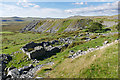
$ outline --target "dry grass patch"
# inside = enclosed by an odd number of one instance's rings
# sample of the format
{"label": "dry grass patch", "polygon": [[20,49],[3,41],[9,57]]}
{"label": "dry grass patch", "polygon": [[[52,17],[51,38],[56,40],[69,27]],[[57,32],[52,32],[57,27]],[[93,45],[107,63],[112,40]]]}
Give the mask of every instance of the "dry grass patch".
{"label": "dry grass patch", "polygon": [[[115,58],[111,58],[113,57],[113,55],[117,56],[117,54],[115,50],[117,50],[117,44],[114,44],[110,46],[100,50],[97,50],[93,52],[91,52],[85,55],[81,56],[80,57],[73,60],[71,59],[66,58],[68,59],[66,59],[53,70],[50,73],[52,74],[48,75],[52,78],[78,78],[78,77],[82,78],[86,78],[90,77],[99,78],[102,76],[103,78],[108,77],[108,78],[113,77],[111,74],[108,74],[111,73],[112,70],[115,76],[116,75],[117,77],[117,74],[114,73],[117,73],[113,71],[111,67],[114,67],[114,69],[117,69],[117,62],[111,62],[115,60],[110,60]],[[111,64],[115,63],[114,64],[114,65]],[[109,65],[110,63],[111,65],[111,66]]]}

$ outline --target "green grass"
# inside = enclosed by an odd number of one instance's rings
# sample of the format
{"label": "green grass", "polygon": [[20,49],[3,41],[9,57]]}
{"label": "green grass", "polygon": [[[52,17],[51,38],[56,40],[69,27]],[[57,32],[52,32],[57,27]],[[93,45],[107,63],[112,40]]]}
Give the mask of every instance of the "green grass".
{"label": "green grass", "polygon": [[19,33],[15,33],[11,35],[9,34],[5,34],[5,36],[2,36],[2,43],[3,41],[2,46],[3,48],[6,47],[8,47],[8,49],[4,49],[1,51],[4,53],[12,54],[10,53],[13,52],[14,52],[20,49],[20,47],[21,47],[27,43],[32,41],[37,38],[39,38],[40,34],[34,34],[30,33],[26,34]]}
{"label": "green grass", "polygon": [[55,22],[48,28],[44,31],[45,33],[48,29],[49,30],[54,26],[56,26],[54,25],[58,22],[57,21],[53,21]]}
{"label": "green grass", "polygon": [[58,33],[60,33],[64,31],[70,24],[70,22],[73,20],[65,20],[62,22],[62,26],[59,28]]}
{"label": "green grass", "polygon": [[[79,76],[80,77],[84,77],[82,76],[89,78],[93,78],[91,77],[96,78],[118,78],[117,74],[118,76],[118,65],[117,67],[118,63],[118,53],[117,55],[118,51],[118,44],[115,44],[111,46],[99,51],[92,52],[91,55],[88,56],[99,55],[97,56],[98,58],[91,64],[89,65],[91,66],[89,66],[83,70],[82,70],[79,72],[83,71],[82,72]],[[82,74],[84,75],[81,75]]]}
{"label": "green grass", "polygon": [[59,28],[61,25],[62,24],[62,20],[57,20],[59,21],[55,24],[59,24],[58,25],[55,29],[55,30],[59,29]]}
{"label": "green grass", "polygon": [[10,34],[8,33],[12,33],[14,32],[6,31],[2,31],[4,32],[0,32],[0,34],[6,34],[4,33]]}
{"label": "green grass", "polygon": [[[19,54],[18,53],[14,54],[14,56],[12,57],[12,61],[9,62],[9,64],[7,64],[7,67],[11,67],[11,66],[17,67],[17,68],[23,67],[23,66],[28,66],[28,64],[30,64],[31,63],[31,60],[29,61],[26,60],[27,57],[25,53],[19,53]],[[21,61],[21,62],[20,61]],[[19,62],[20,62],[20,63]],[[18,64],[19,63],[19,64]]]}
{"label": "green grass", "polygon": [[109,28],[113,31],[110,32],[116,32],[114,31],[118,32],[118,29],[116,29],[116,25],[114,25],[111,27]]}
{"label": "green grass", "polygon": [[[23,28],[31,22],[32,21],[27,21],[17,22],[13,21],[15,22],[2,22],[2,31],[6,31],[9,32],[7,31],[14,32],[18,31],[22,28]],[[4,26],[4,24],[5,24],[5,25]]]}
{"label": "green grass", "polygon": [[39,28],[42,24],[43,26],[43,23],[46,21],[40,21],[35,27],[35,29]]}
{"label": "green grass", "polygon": [[[49,77],[54,78],[69,78],[67,77],[72,78],[118,78],[118,65],[117,67],[118,63],[118,45],[116,44],[113,45],[108,47],[101,50],[98,50],[82,56],[74,60],[66,59],[62,62],[50,72]],[[96,56],[96,57],[94,56],[95,54]]]}

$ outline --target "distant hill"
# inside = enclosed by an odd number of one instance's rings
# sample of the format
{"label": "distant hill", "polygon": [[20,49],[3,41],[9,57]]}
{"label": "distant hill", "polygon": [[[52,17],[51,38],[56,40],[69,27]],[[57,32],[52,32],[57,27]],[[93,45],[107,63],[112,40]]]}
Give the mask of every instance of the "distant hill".
{"label": "distant hill", "polygon": [[[77,15],[79,16],[73,16],[66,18],[47,18],[31,17],[16,17],[18,16],[10,17],[0,17],[0,21],[4,22],[3,23],[4,26],[5,24],[6,28],[10,28],[11,27],[11,31],[13,29],[16,27],[18,28],[18,26],[20,30],[21,28],[20,32],[32,31],[33,32],[49,32],[53,33],[58,32],[62,32],[75,31],[81,29],[86,28],[90,21],[96,21],[100,22],[101,20],[103,21],[105,20],[110,21],[108,20],[113,21],[118,21],[118,17],[117,15],[111,16],[81,16]],[[6,26],[6,24],[9,25],[9,26]],[[24,23],[24,25],[21,24]],[[19,23],[20,27],[18,25]],[[14,27],[14,28],[13,28],[12,27],[12,26]],[[14,25],[12,24],[16,24]],[[17,28],[16,30],[18,30]]]}
{"label": "distant hill", "polygon": [[80,29],[84,29],[87,28],[87,27],[91,21],[94,22],[94,21],[97,22],[111,21],[113,22],[117,21],[115,22],[119,21],[117,20],[117,16],[73,16],[66,18],[62,19],[56,18],[58,19],[54,18],[56,19],[52,18],[43,18],[45,19],[41,18],[33,21],[22,29],[21,30],[20,32],[32,31],[35,32],[51,32],[49,33],[64,32],[75,31]]}
{"label": "distant hill", "polygon": [[13,18],[19,18],[21,17],[13,16],[15,17],[10,17]]}

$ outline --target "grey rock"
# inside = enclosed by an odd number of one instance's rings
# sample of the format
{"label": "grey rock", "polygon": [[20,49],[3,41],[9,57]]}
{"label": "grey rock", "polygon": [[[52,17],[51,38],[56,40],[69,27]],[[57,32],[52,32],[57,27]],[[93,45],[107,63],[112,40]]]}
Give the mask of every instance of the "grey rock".
{"label": "grey rock", "polygon": [[72,55],[69,55],[68,58],[72,58]]}
{"label": "grey rock", "polygon": [[43,77],[36,77],[37,79],[41,79]]}
{"label": "grey rock", "polygon": [[24,66],[23,69],[25,71],[29,71],[30,67],[29,69],[29,66]]}
{"label": "grey rock", "polygon": [[11,76],[11,78],[19,78],[20,74],[17,68],[10,70],[7,75],[7,76]]}
{"label": "grey rock", "polygon": [[75,35],[74,38],[77,38],[79,36]]}
{"label": "grey rock", "polygon": [[10,70],[17,68],[15,67],[9,67],[7,70],[8,73]]}
{"label": "grey rock", "polygon": [[110,43],[108,41],[104,41],[103,45],[104,44]]}
{"label": "grey rock", "polygon": [[82,50],[78,50],[78,52],[82,52]]}
{"label": "grey rock", "polygon": [[34,77],[34,73],[38,70],[40,70],[43,65],[39,65],[35,66],[34,68],[32,68],[27,72],[25,73],[27,74],[23,74],[19,77],[22,78],[33,78]]}
{"label": "grey rock", "polygon": [[57,56],[54,56],[54,58],[57,58]]}
{"label": "grey rock", "polygon": [[43,45],[45,47],[50,45],[50,42],[44,42]]}
{"label": "grey rock", "polygon": [[29,64],[29,68],[33,68],[35,67],[31,64]]}
{"label": "grey rock", "polygon": [[53,44],[58,43],[60,41],[56,40],[54,40],[49,43]]}
{"label": "grey rock", "polygon": [[107,27],[113,27],[111,26],[115,25],[119,24],[114,21],[105,21],[101,24],[104,25]]}
{"label": "grey rock", "polygon": [[70,54],[74,54],[75,52],[72,50],[69,51]]}
{"label": "grey rock", "polygon": [[23,74],[27,74],[28,71],[23,71],[22,75]]}
{"label": "grey rock", "polygon": [[99,46],[96,46],[97,49]]}
{"label": "grey rock", "polygon": [[24,70],[23,68],[19,68],[18,71],[20,72]]}

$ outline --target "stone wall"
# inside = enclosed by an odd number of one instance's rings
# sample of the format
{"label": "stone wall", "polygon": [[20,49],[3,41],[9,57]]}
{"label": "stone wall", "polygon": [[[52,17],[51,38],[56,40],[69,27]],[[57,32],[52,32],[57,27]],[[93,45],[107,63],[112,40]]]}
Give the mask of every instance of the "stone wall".
{"label": "stone wall", "polygon": [[[32,42],[28,43],[20,49],[24,52],[22,53],[26,53],[30,59],[38,59],[42,60],[50,57],[53,55],[54,55],[59,52],[60,52],[62,48],[67,47],[69,47],[67,46],[73,42],[74,41],[69,39],[71,38],[62,39],[62,38],[59,40],[54,40],[45,42],[37,43]],[[62,45],[60,45],[61,43],[65,43]],[[55,46],[55,44],[56,44],[60,46]]]}
{"label": "stone wall", "polygon": [[44,48],[42,48],[38,50],[35,50],[31,52],[26,53],[30,59],[41,59],[41,58],[46,52]]}

